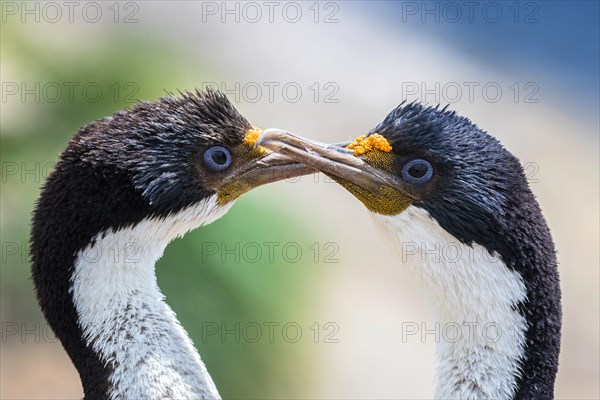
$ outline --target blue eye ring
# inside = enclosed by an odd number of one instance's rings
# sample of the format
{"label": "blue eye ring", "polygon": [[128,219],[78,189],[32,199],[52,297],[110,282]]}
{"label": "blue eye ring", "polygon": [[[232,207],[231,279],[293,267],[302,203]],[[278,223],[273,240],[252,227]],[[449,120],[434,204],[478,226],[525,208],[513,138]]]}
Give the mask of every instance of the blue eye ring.
{"label": "blue eye ring", "polygon": [[421,159],[413,159],[404,165],[401,171],[401,176],[403,180],[410,184],[416,185],[420,185],[428,182],[432,178],[433,174],[433,166],[427,160]]}
{"label": "blue eye ring", "polygon": [[203,157],[204,164],[209,170],[217,172],[225,170],[231,165],[232,159],[230,151],[226,148],[221,146],[214,146],[205,150]]}

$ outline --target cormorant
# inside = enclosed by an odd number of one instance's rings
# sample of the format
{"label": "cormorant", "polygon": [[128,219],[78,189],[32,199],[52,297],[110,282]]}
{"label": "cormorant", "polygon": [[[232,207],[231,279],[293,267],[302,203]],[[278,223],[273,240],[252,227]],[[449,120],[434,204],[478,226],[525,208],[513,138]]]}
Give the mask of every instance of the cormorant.
{"label": "cormorant", "polygon": [[410,265],[419,277],[429,298],[435,319],[443,328],[450,327],[457,332],[440,339],[437,348],[436,398],[448,399],[552,399],[558,364],[561,323],[561,297],[554,244],[538,203],[531,191],[519,161],[496,140],[467,119],[445,108],[427,106],[415,102],[401,104],[368,134],[359,138],[346,148],[323,144],[280,130],[266,130],[257,143],[319,170],[332,177],[362,202],[395,245],[403,262]]}
{"label": "cormorant", "polygon": [[255,145],[258,133],[221,93],[207,91],[184,92],[180,97],[167,96],[156,102],[145,102],[83,127],[70,141],[44,186],[34,211],[31,235],[32,276],[38,301],[45,317],[79,372],[86,399],[219,398],[219,393],[191,341],[167,304],[157,284],[154,266],[170,241],[201,225],[208,224],[224,215],[240,195],[257,186],[314,171]]}

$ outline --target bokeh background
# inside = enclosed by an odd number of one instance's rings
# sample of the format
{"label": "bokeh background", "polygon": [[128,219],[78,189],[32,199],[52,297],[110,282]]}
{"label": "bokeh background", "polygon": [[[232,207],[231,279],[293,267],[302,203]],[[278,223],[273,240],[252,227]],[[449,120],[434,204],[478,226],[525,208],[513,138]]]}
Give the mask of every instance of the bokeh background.
{"label": "bokeh background", "polygon": [[[599,399],[599,10],[597,2],[476,2],[472,7],[460,2],[205,2],[181,1],[58,3],[3,1],[1,5],[1,244],[1,341],[0,394],[2,398],[82,398],[77,373],[47,327],[34,300],[27,259],[29,219],[39,189],[69,137],[84,124],[128,106],[139,99],[154,100],[170,91],[216,86],[222,88],[253,124],[262,127],[280,127],[327,141],[349,140],[371,128],[403,99],[448,104],[500,139],[526,165],[529,181],[542,206],[557,245],[564,300],[564,336],[556,393],[559,399]],[[352,197],[320,174],[261,188],[242,197],[227,216],[172,243],[157,266],[159,286],[194,341],[224,398],[432,398],[435,340],[401,340],[403,322],[433,324],[416,283],[376,233],[366,210]],[[263,336],[256,340],[258,325]]]}

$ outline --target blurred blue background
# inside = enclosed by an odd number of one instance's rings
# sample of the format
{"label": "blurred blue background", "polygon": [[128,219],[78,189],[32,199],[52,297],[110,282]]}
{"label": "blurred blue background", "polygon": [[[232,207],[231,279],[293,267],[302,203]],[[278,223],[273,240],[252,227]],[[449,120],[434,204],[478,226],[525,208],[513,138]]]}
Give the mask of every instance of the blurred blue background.
{"label": "blurred blue background", "polygon": [[428,1],[430,2],[380,2],[376,8],[363,3],[364,9],[375,17],[385,19],[386,23],[393,24],[399,21],[422,34],[434,36],[460,51],[477,56],[490,67],[497,66],[510,71],[534,71],[555,81],[556,87],[551,89],[559,94],[561,90],[570,89],[578,93],[581,100],[578,104],[584,112],[594,114],[597,110],[600,79],[600,44],[599,25],[600,3],[595,1],[549,2],[508,2],[502,5],[498,2],[487,1],[469,3]]}
{"label": "blurred blue background", "polygon": [[[285,2],[263,3],[174,1],[75,3],[72,22],[66,4],[57,2],[58,14],[44,2],[1,2],[1,99],[0,128],[2,176],[0,198],[2,261],[0,286],[2,331],[0,370],[1,398],[80,398],[82,393],[76,373],[63,350],[46,328],[33,296],[27,252],[30,213],[45,177],[70,137],[81,126],[141,100],[153,100],[177,90],[220,86],[250,122],[263,128],[278,126],[326,141],[349,140],[369,130],[403,99],[448,104],[500,139],[522,161],[557,242],[564,298],[564,336],[556,398],[599,398],[599,176],[599,2],[474,2],[471,9],[462,2]],[[158,283],[199,350],[222,395],[227,398],[432,398],[435,342],[400,341],[403,322],[431,323],[425,302],[410,275],[378,237],[365,210],[351,196],[323,176],[315,175],[258,189],[242,197],[227,216],[172,243],[157,266]],[[236,326],[263,326],[262,340],[207,334],[207,326],[240,331]],[[267,322],[298,325],[303,333],[296,342],[277,330],[273,342],[265,338]],[[277,250],[271,260],[265,242],[300,250],[299,257]],[[235,256],[225,250],[237,248],[262,249],[261,256]],[[213,244],[219,248],[217,255],[206,251]]]}

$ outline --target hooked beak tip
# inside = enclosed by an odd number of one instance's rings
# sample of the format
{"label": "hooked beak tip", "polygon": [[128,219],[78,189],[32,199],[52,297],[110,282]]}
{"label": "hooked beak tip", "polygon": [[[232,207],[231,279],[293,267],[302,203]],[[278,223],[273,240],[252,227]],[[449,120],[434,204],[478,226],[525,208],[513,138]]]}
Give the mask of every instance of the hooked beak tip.
{"label": "hooked beak tip", "polygon": [[284,130],[279,129],[275,128],[270,128],[263,131],[259,137],[256,142],[256,146],[270,147],[266,145],[281,137],[290,135],[290,133]]}

